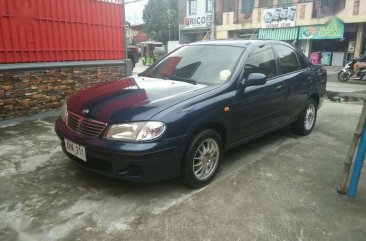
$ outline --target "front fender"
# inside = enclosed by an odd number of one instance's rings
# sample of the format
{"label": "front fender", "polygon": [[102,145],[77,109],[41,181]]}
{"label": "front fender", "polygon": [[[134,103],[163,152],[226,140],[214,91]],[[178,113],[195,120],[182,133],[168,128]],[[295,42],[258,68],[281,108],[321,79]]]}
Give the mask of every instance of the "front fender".
{"label": "front fender", "polygon": [[201,98],[196,97],[181,103],[162,112],[152,118],[154,120],[159,120],[165,122],[167,126],[165,135],[170,137],[186,135],[192,136],[200,130],[207,127],[217,129],[223,134],[225,139],[230,135],[231,129],[226,116],[225,107],[229,107],[233,100],[234,96],[234,92],[228,92],[224,93],[218,93],[215,95],[211,95]]}
{"label": "front fender", "polygon": [[227,120],[223,117],[204,116],[190,125],[187,132],[188,132],[190,136],[194,136],[196,134],[200,131],[206,129],[213,129],[217,131],[222,137],[225,144],[229,138],[231,132],[231,128]]}

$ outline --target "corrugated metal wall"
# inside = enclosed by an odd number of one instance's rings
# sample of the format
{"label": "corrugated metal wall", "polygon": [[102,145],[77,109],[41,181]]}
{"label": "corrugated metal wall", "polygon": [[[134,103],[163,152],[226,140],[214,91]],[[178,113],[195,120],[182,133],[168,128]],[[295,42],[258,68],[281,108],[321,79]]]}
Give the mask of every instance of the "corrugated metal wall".
{"label": "corrugated metal wall", "polygon": [[0,63],[50,62],[55,61],[103,60],[112,59],[121,59],[125,58],[123,26],[123,19],[122,0],[4,0],[0,0]]}

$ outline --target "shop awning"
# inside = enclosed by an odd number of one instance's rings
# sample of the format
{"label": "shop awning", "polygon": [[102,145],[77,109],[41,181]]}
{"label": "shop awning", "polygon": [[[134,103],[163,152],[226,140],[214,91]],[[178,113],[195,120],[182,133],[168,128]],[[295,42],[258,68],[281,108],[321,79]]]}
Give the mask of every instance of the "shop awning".
{"label": "shop awning", "polygon": [[295,28],[290,28],[264,29],[259,29],[259,32],[258,39],[275,40],[296,40],[298,36],[298,27],[293,27]]}

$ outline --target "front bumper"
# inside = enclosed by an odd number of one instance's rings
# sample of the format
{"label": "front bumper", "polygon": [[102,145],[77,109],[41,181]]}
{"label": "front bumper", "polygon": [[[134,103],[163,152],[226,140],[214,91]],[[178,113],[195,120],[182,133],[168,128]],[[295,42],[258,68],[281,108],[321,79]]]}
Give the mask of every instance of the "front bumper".
{"label": "front bumper", "polygon": [[325,98],[326,100],[326,95],[324,95],[319,98],[318,110],[323,106],[324,100]]}
{"label": "front bumper", "polygon": [[[101,139],[90,139],[83,137],[66,127],[65,123],[58,117],[55,126],[55,131],[61,141],[61,145],[63,150],[67,156],[81,166],[85,168],[100,174],[136,182],[146,182],[167,179],[180,176],[181,165],[187,140],[187,136],[183,136],[169,139],[160,139],[157,141],[141,143],[132,143],[117,141],[113,141]],[[66,151],[65,147],[64,138],[65,138],[85,147],[87,160],[86,162],[74,156]]]}

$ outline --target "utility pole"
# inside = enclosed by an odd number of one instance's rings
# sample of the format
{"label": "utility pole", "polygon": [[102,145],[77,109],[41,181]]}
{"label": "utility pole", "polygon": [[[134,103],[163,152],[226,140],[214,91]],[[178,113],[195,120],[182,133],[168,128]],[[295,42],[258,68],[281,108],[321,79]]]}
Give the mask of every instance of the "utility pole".
{"label": "utility pole", "polygon": [[211,18],[212,16],[211,25],[211,31],[210,40],[214,40],[215,38],[215,18],[216,4],[216,0],[212,0],[212,9]]}
{"label": "utility pole", "polygon": [[169,20],[168,25],[168,41],[172,40],[171,39],[171,11],[170,6],[169,4],[168,13],[168,22]]}
{"label": "utility pole", "polygon": [[124,58],[128,59],[127,50],[127,41],[126,24],[126,12],[125,7],[126,5],[125,0],[122,0],[122,6],[123,10],[122,8],[123,14],[123,26],[124,42],[125,54]]}

